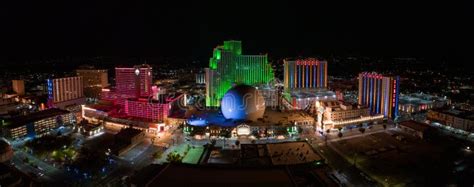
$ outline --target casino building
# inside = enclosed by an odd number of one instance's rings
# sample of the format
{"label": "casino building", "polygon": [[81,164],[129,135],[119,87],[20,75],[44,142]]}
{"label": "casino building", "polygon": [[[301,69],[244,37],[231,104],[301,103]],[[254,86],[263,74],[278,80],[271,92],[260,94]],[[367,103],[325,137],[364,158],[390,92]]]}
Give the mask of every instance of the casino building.
{"label": "casino building", "polygon": [[224,45],[214,48],[213,55],[209,63],[209,68],[206,68],[206,106],[220,106],[220,101],[228,90],[234,85],[244,84],[249,85],[254,85],[265,84],[274,79],[274,74],[271,65],[269,64],[267,55],[242,55],[242,46],[241,41],[236,41],[232,40],[230,41],[224,41]]}
{"label": "casino building", "polygon": [[313,58],[307,58],[309,59],[288,60],[284,60],[284,86],[285,90],[290,90],[304,88],[309,88],[307,89],[316,88],[327,88],[327,61],[321,61],[317,59]]}
{"label": "casino building", "polygon": [[184,130],[185,134],[192,135],[195,131],[200,130],[200,136],[214,137],[219,135],[223,130],[231,131],[233,137],[247,136],[258,136],[262,137],[279,136],[292,136],[298,133],[299,126],[313,126],[315,123],[314,117],[308,114],[304,111],[295,110],[289,111],[279,111],[266,106],[265,100],[259,91],[255,87],[247,85],[237,85],[232,88],[224,95],[221,103],[220,112],[216,111],[204,111],[192,115],[187,121]]}
{"label": "casino building", "polygon": [[359,74],[358,79],[359,84],[358,101],[358,105],[364,105],[369,107],[369,111],[371,115],[383,114],[385,118],[394,119],[399,116],[398,112],[399,106],[399,96],[400,76],[386,76],[373,72],[364,72]]}
{"label": "casino building", "polygon": [[[152,85],[152,68],[147,64],[130,67],[119,67],[115,68],[116,84],[115,88],[107,89],[102,89],[101,99],[99,103],[85,106],[82,107],[82,117],[92,122],[98,123],[101,121],[106,121],[106,128],[113,126],[118,128],[125,127],[129,125],[146,130],[146,132],[157,132],[166,130],[164,126],[171,124],[169,116],[174,114],[182,108],[181,106],[185,106],[185,95],[180,93],[168,94],[161,93],[159,88]],[[177,123],[177,119],[172,121]]]}
{"label": "casino building", "polygon": [[83,92],[83,78],[79,76],[74,77],[68,77],[52,79],[47,79],[48,104],[49,107],[55,107],[65,109],[67,106],[77,104],[79,105],[85,103],[85,98]]}
{"label": "casino building", "polygon": [[284,60],[284,97],[288,105],[292,109],[301,110],[306,109],[313,103],[317,101],[335,101],[337,98],[334,92],[327,90],[328,81],[327,74],[327,68],[328,64],[327,61],[320,60],[313,58],[305,58],[307,59],[288,60]]}

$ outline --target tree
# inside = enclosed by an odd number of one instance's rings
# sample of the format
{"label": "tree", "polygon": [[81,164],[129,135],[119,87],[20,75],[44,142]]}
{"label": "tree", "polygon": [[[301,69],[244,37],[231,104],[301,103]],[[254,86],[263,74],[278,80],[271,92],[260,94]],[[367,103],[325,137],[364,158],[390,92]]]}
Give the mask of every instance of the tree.
{"label": "tree", "polygon": [[361,127],[360,126],[359,130],[361,133],[365,133],[365,128]]}
{"label": "tree", "polygon": [[160,159],[163,153],[160,149],[159,151],[158,151],[154,153],[153,153],[152,157],[155,159]]}
{"label": "tree", "polygon": [[339,131],[338,136],[340,139],[343,135],[343,133],[341,132],[340,133]]}
{"label": "tree", "polygon": [[172,152],[167,155],[167,161],[171,163],[181,163],[183,158],[183,156],[182,156],[178,153],[175,151],[176,152]]}

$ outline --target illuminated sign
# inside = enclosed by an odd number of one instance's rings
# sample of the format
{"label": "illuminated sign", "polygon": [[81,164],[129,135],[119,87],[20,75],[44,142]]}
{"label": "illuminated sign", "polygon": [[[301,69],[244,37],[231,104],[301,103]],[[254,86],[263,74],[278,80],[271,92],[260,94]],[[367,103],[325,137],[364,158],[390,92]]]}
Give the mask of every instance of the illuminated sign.
{"label": "illuminated sign", "polygon": [[48,98],[51,99],[53,98],[53,84],[51,79],[47,79],[47,86]]}
{"label": "illuminated sign", "polygon": [[393,86],[392,101],[392,107],[395,107],[396,101],[395,103],[396,99],[396,80],[394,80],[393,82]]}
{"label": "illuminated sign", "polygon": [[250,127],[248,125],[242,124],[244,125],[239,125],[237,128],[237,135],[243,135],[247,136],[250,135]]}

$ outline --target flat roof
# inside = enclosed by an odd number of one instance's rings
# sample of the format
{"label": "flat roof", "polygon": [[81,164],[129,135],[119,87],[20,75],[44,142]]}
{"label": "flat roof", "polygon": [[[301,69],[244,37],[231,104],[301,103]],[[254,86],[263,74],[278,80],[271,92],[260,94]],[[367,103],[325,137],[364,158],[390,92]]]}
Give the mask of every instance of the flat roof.
{"label": "flat roof", "polygon": [[432,128],[432,127],[426,124],[411,120],[407,121],[405,121],[400,123],[401,126],[404,126],[414,130],[423,132],[427,130]]}
{"label": "flat roof", "polygon": [[33,113],[23,116],[18,116],[13,118],[9,120],[12,123],[6,126],[9,128],[14,128],[25,125],[25,124],[37,121],[43,119],[52,117],[56,116],[70,113],[69,111],[56,108],[52,108]]}
{"label": "flat roof", "polygon": [[329,90],[323,89],[294,89],[289,92],[291,96],[291,97],[300,98],[317,98],[326,99],[330,97],[336,98],[335,92]]}
{"label": "flat roof", "polygon": [[454,108],[456,109],[450,108],[445,108],[441,109],[431,109],[434,111],[438,112],[455,116],[460,118],[473,120],[474,118],[474,112],[467,110],[460,109]]}
{"label": "flat roof", "polygon": [[198,165],[200,166],[188,165],[175,165],[171,164],[162,168],[151,180],[148,186],[187,186],[191,184],[199,186],[225,186],[230,184],[234,185],[247,186],[249,185],[254,186],[295,186],[289,174],[285,168],[246,168],[226,167],[206,166]]}

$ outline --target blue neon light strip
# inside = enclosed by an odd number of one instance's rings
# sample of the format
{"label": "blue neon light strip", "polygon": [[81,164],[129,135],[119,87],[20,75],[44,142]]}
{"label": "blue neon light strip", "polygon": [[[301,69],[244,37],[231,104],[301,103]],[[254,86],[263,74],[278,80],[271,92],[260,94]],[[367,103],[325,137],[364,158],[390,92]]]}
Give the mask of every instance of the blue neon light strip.
{"label": "blue neon light strip", "polygon": [[292,64],[288,64],[289,74],[290,84],[290,88],[294,88],[294,73],[293,66]]}
{"label": "blue neon light strip", "polygon": [[394,118],[398,116],[398,112],[399,96],[399,76],[396,76],[396,91],[395,106],[393,110],[394,112],[394,116],[393,116]]}
{"label": "blue neon light strip", "polygon": [[299,79],[298,86],[300,89],[302,86],[302,67],[300,64],[298,67],[298,73],[299,71],[298,76]]}
{"label": "blue neon light strip", "polygon": [[370,87],[369,88],[369,107],[372,114],[373,112],[372,108],[373,110],[372,102],[374,93],[373,86],[373,80],[371,77],[369,80]]}
{"label": "blue neon light strip", "polygon": [[381,80],[378,80],[377,78],[376,83],[377,87],[378,91],[377,89],[376,105],[376,113],[379,114],[380,112],[380,101],[381,93],[382,89],[380,89],[381,84]]}
{"label": "blue neon light strip", "polygon": [[313,87],[316,88],[316,79],[317,81],[316,76],[317,66],[314,65],[314,63],[311,67],[313,68],[313,77],[312,75],[313,79],[313,83],[312,81],[313,84]]}
{"label": "blue neon light strip", "polygon": [[366,79],[363,75],[362,78],[362,97],[361,101],[362,101],[361,103],[362,105],[366,105]]}
{"label": "blue neon light strip", "polygon": [[306,80],[305,85],[306,83],[306,88],[310,87],[309,86],[309,66],[306,66],[305,70],[306,68],[306,77],[305,75]]}
{"label": "blue neon light strip", "polygon": [[319,64],[321,65],[320,72],[320,81],[319,85],[320,83],[319,87],[323,87],[323,78],[324,74],[323,76],[324,72],[323,74],[324,68],[324,64],[323,63]]}

